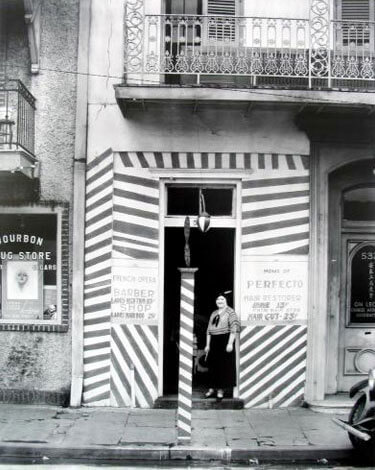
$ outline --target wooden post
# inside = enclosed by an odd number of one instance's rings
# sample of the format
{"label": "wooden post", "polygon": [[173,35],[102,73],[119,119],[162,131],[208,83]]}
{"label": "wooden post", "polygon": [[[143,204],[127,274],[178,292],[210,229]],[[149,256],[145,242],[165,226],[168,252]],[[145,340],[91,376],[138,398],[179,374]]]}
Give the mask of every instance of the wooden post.
{"label": "wooden post", "polygon": [[193,337],[194,315],[194,276],[198,268],[179,268],[181,275],[180,319],[179,338],[179,371],[178,394],[177,434],[179,443],[189,443],[191,439],[192,390],[193,356]]}

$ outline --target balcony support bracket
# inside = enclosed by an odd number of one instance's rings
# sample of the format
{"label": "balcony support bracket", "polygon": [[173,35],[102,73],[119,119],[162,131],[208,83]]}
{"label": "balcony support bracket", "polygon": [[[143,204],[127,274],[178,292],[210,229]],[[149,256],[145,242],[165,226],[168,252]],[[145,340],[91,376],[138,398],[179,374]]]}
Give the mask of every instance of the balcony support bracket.
{"label": "balcony support bracket", "polygon": [[40,26],[41,0],[24,0],[24,7],[25,15],[24,13],[25,22],[27,26],[29,47],[30,52],[31,64],[31,73],[35,74],[39,72],[39,68],[40,66],[39,62],[40,42]]}

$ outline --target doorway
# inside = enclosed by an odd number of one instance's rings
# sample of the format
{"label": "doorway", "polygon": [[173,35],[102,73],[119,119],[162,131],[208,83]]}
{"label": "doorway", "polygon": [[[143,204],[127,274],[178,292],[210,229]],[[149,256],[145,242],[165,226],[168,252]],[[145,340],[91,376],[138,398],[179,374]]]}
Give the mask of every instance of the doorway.
{"label": "doorway", "polygon": [[347,392],[360,376],[366,375],[369,368],[375,366],[375,188],[373,172],[373,160],[363,160],[348,164],[334,171],[329,177],[330,193],[330,232],[329,258],[331,262],[329,273],[329,310],[330,328],[327,384],[333,392]]}
{"label": "doorway", "polygon": [[[222,290],[234,291],[235,229],[214,227],[203,233],[197,228],[191,228],[189,242],[191,254],[191,267],[198,267],[195,277],[194,350],[193,381],[193,391],[197,393],[206,388],[207,372],[202,361],[199,360],[205,345],[207,324],[211,313],[216,307],[215,300],[218,292]],[[164,298],[164,341],[163,386],[164,394],[177,394],[178,380],[178,366],[179,356],[178,349],[180,305],[180,274],[177,268],[185,266],[184,255],[185,240],[183,227],[165,227]],[[233,307],[233,295],[229,302]]]}

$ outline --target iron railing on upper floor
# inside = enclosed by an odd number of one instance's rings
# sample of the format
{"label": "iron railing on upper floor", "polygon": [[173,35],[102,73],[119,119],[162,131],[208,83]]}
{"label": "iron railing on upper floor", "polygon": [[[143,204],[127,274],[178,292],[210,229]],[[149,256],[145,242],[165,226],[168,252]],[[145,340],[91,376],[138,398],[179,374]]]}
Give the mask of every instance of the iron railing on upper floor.
{"label": "iron railing on upper floor", "polygon": [[17,150],[22,149],[34,157],[35,120],[35,98],[20,80],[9,80],[0,86],[0,150]]}
{"label": "iron railing on upper floor", "polygon": [[129,27],[126,42],[126,74],[144,84],[169,83],[199,83],[214,81],[219,83],[224,81],[253,86],[320,88],[345,87],[356,88],[373,88],[375,84],[374,44],[375,38],[375,23],[360,21],[328,21],[323,43],[316,26],[307,19],[190,15],[144,15],[137,29]]}

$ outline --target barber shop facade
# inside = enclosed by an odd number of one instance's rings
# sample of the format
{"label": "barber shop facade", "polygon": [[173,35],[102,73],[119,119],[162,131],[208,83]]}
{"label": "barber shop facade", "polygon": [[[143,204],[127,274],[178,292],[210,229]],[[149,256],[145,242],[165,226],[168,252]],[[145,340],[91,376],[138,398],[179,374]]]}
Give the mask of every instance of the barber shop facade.
{"label": "barber shop facade", "polygon": [[[290,87],[280,80],[286,72],[279,68],[266,76],[259,69],[255,87],[255,71],[246,73],[245,68],[209,72],[206,54],[224,67],[224,58],[234,57],[233,48],[223,55],[202,47],[187,59],[190,49],[181,44],[189,34],[197,34],[197,25],[189,30],[190,12],[185,12],[186,36],[180,36],[180,53],[172,46],[176,17],[164,10],[149,12],[143,2],[128,2],[124,24],[119,28],[108,57],[103,36],[115,34],[109,23],[95,34],[95,21],[92,32],[92,47],[97,52],[90,65],[94,72],[110,70],[111,77],[122,75],[124,60],[122,42],[124,28],[129,38],[125,46],[126,80],[92,80],[89,99],[88,128],[88,158],[86,171],[85,246],[82,403],[87,406],[152,407],[176,395],[179,372],[181,268],[187,267],[187,249],[191,268],[197,268],[194,275],[194,330],[193,396],[202,396],[208,384],[203,354],[208,319],[214,308],[217,291],[232,290],[231,303],[242,325],[237,341],[237,386],[226,395],[246,407],[276,408],[301,405],[304,401],[317,408],[324,407],[366,374],[375,357],[374,242],[375,185],[371,110],[373,98],[370,79],[357,80],[355,85],[343,76],[329,82],[327,73],[321,77],[311,62],[313,80],[295,70],[287,73]],[[124,18],[121,2],[111,2],[111,18]],[[129,48],[137,29],[145,27],[139,49]],[[166,41],[168,53],[162,58],[152,50]],[[194,57],[202,58],[206,73],[192,64]],[[94,1],[92,15],[100,17],[101,5]],[[204,212],[204,230],[197,222]],[[142,26],[134,24],[144,14]],[[246,54],[254,48],[250,40]],[[187,70],[181,68],[185,56]],[[170,63],[165,59],[177,53]]]}

